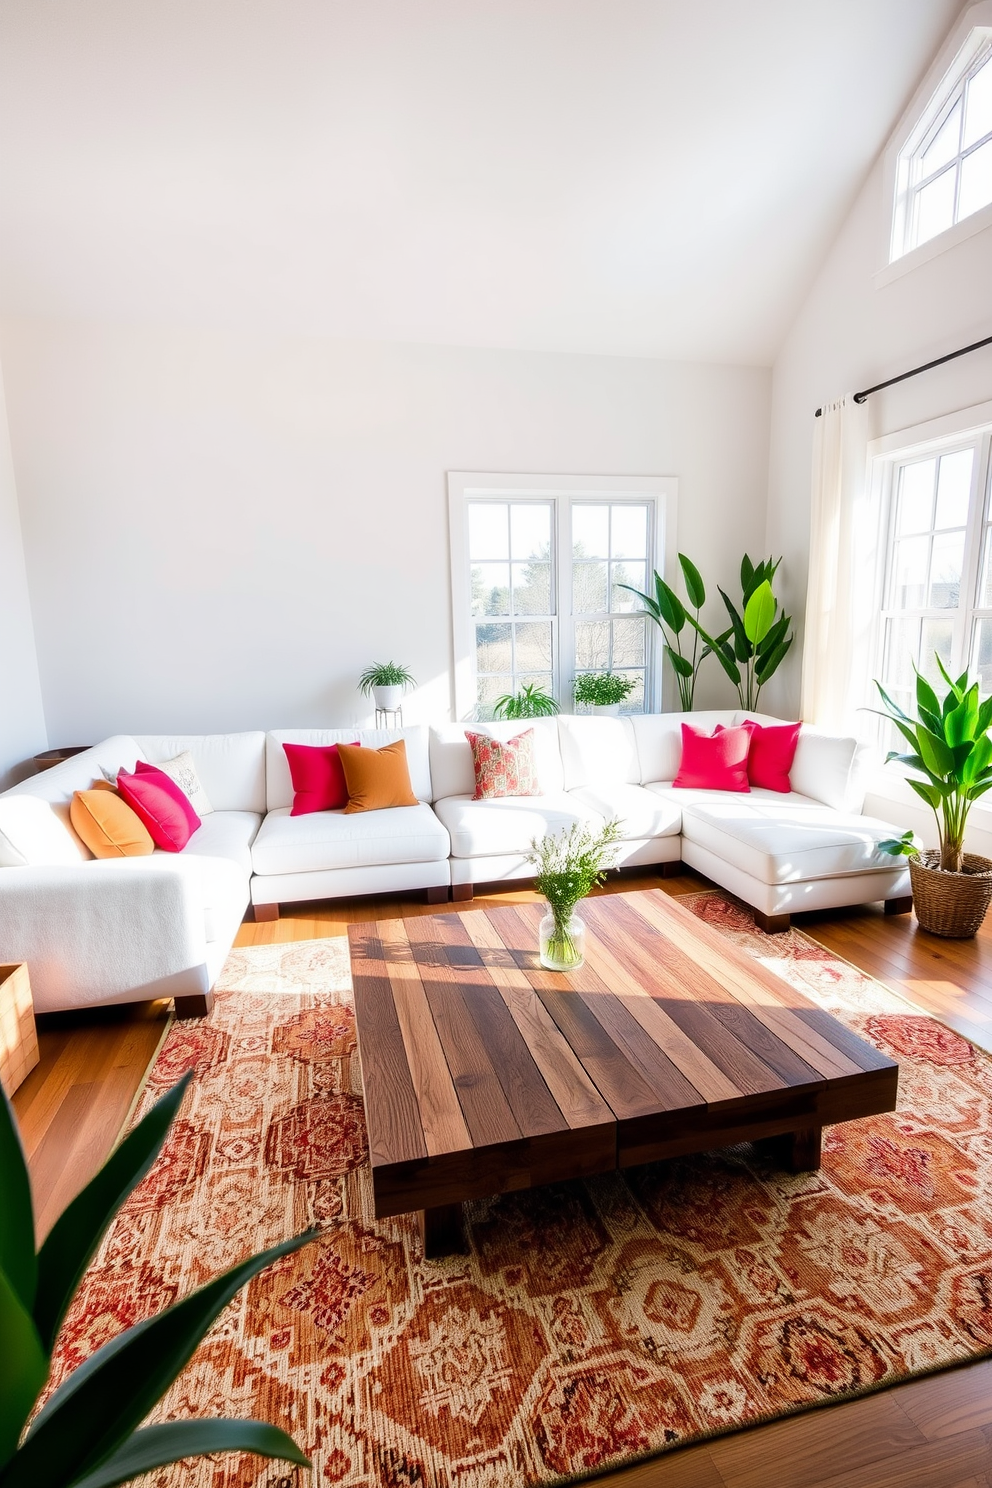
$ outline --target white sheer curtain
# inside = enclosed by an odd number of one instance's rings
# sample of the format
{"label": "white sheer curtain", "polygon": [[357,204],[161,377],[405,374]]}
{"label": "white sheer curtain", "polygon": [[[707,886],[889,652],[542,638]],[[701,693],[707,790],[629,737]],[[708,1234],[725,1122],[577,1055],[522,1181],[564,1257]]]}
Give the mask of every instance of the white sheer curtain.
{"label": "white sheer curtain", "polygon": [[802,716],[809,724],[871,738],[870,715],[857,711],[869,698],[875,611],[879,516],[876,497],[867,478],[868,408],[849,395],[825,406],[816,421],[813,454],[809,567],[802,677]]}

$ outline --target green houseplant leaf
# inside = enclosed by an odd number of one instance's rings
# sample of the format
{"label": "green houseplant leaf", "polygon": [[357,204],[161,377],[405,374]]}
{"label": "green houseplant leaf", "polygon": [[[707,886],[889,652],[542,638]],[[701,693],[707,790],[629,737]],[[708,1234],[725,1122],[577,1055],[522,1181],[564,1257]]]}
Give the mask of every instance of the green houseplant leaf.
{"label": "green houseplant leaf", "polygon": [[698,612],[705,603],[706,597],[705,586],[697,568],[685,554],[679,553],[678,557],[682,572],[688,598],[693,609]]}
{"label": "green houseplant leaf", "polygon": [[23,1428],[48,1375],[49,1363],[32,1318],[4,1272],[0,1270],[0,1482],[6,1482],[4,1467],[14,1455]]}
{"label": "green houseplant leaf", "polygon": [[11,1101],[0,1085],[0,1212],[0,1268],[6,1276],[7,1283],[29,1315],[34,1304],[37,1282],[34,1218],[29,1175]]}
{"label": "green houseplant leaf", "polygon": [[91,1181],[67,1207],[51,1229],[38,1255],[39,1285],[33,1314],[43,1344],[50,1351],[75,1289],[113,1219],[126,1198],[147,1174],[160,1151],[193,1075],[190,1070],[153,1107],[123,1141]]}
{"label": "green houseplant leaf", "polygon": [[746,604],[743,619],[745,633],[749,642],[756,647],[765,637],[773,625],[776,609],[776,602],[769,582],[765,579],[753,592]]}
{"label": "green houseplant leaf", "polygon": [[272,1263],[316,1237],[313,1231],[299,1235],[241,1263],[152,1318],[142,1321],[111,1340],[75,1370],[44,1405],[2,1479],[3,1488],[63,1488],[83,1472],[95,1469],[123,1444],[184,1367],[220,1312],[245,1282]]}
{"label": "green houseplant leaf", "polygon": [[97,1468],[72,1482],[71,1488],[114,1488],[140,1475],[188,1457],[211,1453],[235,1451],[251,1452],[260,1456],[288,1461],[308,1468],[312,1464],[286,1433],[270,1424],[248,1420],[218,1418],[170,1422],[139,1429],[130,1436],[117,1451]]}

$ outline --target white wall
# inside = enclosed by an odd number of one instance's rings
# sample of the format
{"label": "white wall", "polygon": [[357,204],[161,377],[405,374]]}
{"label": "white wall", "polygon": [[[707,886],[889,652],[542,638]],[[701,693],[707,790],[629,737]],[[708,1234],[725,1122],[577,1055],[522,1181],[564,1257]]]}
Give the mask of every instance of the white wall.
{"label": "white wall", "polygon": [[[225,335],[59,321],[5,321],[0,335],[48,730],[56,743],[87,742],[114,731],[211,730],[360,721],[368,715],[355,680],[367,662],[390,658],[409,664],[422,687],[406,708],[407,719],[444,716],[449,706],[450,624],[445,472],[449,469],[679,476],[679,542],[714,585],[733,581],[743,549],[760,550],[764,536],[770,377],[767,370],[597,357]],[[729,701],[729,686],[712,662],[700,702]]]}
{"label": "white wall", "polygon": [[[811,462],[815,409],[824,402],[867,387],[992,333],[992,229],[988,227],[887,283],[875,277],[885,260],[884,240],[892,208],[884,189],[884,161],[880,158],[864,186],[775,362],[773,382],[767,547],[782,554],[786,596],[801,623],[808,557]],[[868,399],[873,438],[992,398],[992,347],[925,374]],[[778,678],[774,678],[762,700],[769,709],[795,716],[799,703],[799,644]]]}
{"label": "white wall", "polygon": [[47,739],[24,558],[16,489],[10,449],[2,382],[0,378],[0,790],[31,772],[25,763],[47,746]]}

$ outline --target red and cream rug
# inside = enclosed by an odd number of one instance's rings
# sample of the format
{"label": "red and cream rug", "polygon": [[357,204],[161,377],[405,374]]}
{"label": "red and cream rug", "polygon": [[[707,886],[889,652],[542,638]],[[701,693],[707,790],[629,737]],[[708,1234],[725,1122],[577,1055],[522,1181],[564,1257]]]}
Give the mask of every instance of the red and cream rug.
{"label": "red and cream rug", "polygon": [[[160,1163],[128,1203],[91,1269],[63,1335],[57,1370],[75,1366],[106,1339],[242,1257],[315,1223],[324,1237],[255,1280],[230,1306],[156,1415],[252,1415],[284,1425],[314,1458],[313,1488],[523,1488],[574,1481],[705,1436],[855,1394],[992,1351],[992,1059],[799,932],[766,938],[743,909],[713,891],[681,901],[901,1062],[899,1111],[828,1130],[821,1172],[790,1177],[747,1147],[476,1204],[469,1208],[470,1256],[424,1264],[412,1218],[374,1221],[344,939],[237,949],[224,968],[212,1017],[173,1025],[154,1063],[139,1111],[194,1064],[198,1075]],[[216,1488],[297,1483],[288,1467],[219,1456],[169,1469],[144,1480],[158,1488]]]}

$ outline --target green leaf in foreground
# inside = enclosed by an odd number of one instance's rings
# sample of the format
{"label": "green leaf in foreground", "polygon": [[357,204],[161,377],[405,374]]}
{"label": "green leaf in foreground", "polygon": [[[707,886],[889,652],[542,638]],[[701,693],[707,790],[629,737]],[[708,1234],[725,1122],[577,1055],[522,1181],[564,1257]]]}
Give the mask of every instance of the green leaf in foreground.
{"label": "green leaf in foreground", "polygon": [[310,1462],[286,1433],[270,1424],[248,1420],[219,1418],[170,1422],[137,1430],[99,1467],[72,1482],[69,1488],[114,1488],[140,1475],[191,1456],[221,1452],[242,1451],[273,1459],[285,1460],[304,1467],[311,1467]]}
{"label": "green leaf in foreground", "polygon": [[149,1171],[160,1152],[193,1074],[190,1070],[152,1108],[122,1142],[91,1181],[67,1207],[52,1228],[38,1255],[38,1289],[33,1313],[42,1342],[49,1351],[53,1348],[56,1336],[74,1291],[122,1203]]}

